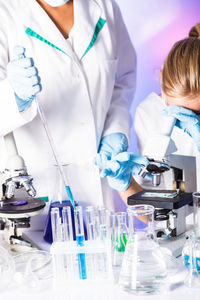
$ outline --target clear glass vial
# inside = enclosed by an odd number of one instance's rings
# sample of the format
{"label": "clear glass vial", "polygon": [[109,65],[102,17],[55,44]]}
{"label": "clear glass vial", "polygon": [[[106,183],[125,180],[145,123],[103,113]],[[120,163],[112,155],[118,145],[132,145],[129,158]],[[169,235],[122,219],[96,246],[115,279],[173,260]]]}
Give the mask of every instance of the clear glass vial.
{"label": "clear glass vial", "polygon": [[113,265],[116,266],[121,266],[126,245],[128,236],[128,231],[126,219],[127,213],[125,212],[119,212],[115,214],[115,225],[114,229],[113,248]]}
{"label": "clear glass vial", "polygon": [[[154,207],[149,205],[135,205],[127,209],[129,224],[129,234],[123,260],[119,280],[119,284],[124,290],[138,294],[143,294],[156,293],[161,287],[161,285],[167,275],[165,262],[159,246],[155,238],[154,231]],[[138,218],[141,222],[138,222]]]}

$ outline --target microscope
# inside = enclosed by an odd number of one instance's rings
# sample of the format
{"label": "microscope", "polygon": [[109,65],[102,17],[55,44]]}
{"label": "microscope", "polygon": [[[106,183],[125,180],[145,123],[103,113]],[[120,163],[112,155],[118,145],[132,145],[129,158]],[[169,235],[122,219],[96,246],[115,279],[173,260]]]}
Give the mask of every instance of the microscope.
{"label": "microscope", "polygon": [[[147,167],[143,167],[138,175],[142,176],[144,178],[147,174],[151,176],[152,188],[147,190],[147,189],[133,195],[128,198],[128,205],[145,204],[154,206],[155,210],[154,221],[155,219],[155,231],[160,244],[170,249],[170,250],[176,257],[180,255],[185,241],[186,223],[186,217],[193,212],[192,203],[193,205],[192,192],[196,191],[196,157],[175,154],[177,149],[175,144],[171,137],[172,132],[176,120],[171,117],[163,117],[163,128],[160,129],[160,133],[153,136],[148,140],[144,149],[143,155],[147,157],[150,163]],[[159,188],[163,174],[165,174],[165,179],[170,186],[170,189],[166,190],[160,189]]]}
{"label": "microscope", "polygon": [[35,215],[41,213],[45,206],[45,202],[43,200],[36,198],[36,191],[33,185],[33,178],[28,173],[23,158],[18,153],[18,152],[13,133],[12,131],[3,137],[4,139],[7,156],[7,162],[4,171],[0,172],[0,230],[4,230],[4,240],[8,249],[12,252],[17,252],[26,251],[32,248],[32,244],[30,240],[27,239],[23,233],[23,230],[30,227],[30,218]]}

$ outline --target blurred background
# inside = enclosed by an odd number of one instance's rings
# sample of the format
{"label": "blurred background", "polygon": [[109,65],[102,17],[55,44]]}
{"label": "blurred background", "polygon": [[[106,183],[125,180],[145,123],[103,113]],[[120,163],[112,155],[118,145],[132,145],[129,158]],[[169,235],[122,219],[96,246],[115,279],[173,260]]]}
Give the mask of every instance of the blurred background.
{"label": "blurred background", "polygon": [[[137,87],[131,109],[131,115],[134,120],[135,111],[139,103],[145,99],[149,93],[154,92],[160,93],[159,78],[159,72],[166,56],[174,43],[179,40],[186,37],[191,27],[198,22],[200,22],[200,0],[116,0],[120,8],[131,39],[137,54]],[[132,125],[131,134],[131,140],[130,151],[137,151],[136,141],[133,127]]]}
{"label": "blurred background", "polygon": [[[149,93],[153,92],[160,93],[159,72],[166,57],[173,44],[177,41],[188,36],[188,33],[191,27],[200,21],[200,0],[116,0],[120,8],[131,39],[137,54],[137,86],[130,113],[134,120],[135,111],[140,102],[141,102],[146,98]],[[137,152],[137,144],[133,126],[132,124],[131,133],[131,138],[130,151]],[[125,210],[126,208],[116,191],[115,199],[117,199],[116,204],[116,210]]]}

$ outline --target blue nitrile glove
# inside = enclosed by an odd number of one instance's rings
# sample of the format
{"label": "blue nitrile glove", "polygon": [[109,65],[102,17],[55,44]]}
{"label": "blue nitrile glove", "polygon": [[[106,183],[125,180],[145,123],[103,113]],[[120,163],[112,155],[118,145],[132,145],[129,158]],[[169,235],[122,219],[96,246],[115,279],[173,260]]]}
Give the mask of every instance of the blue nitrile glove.
{"label": "blue nitrile glove", "polygon": [[175,125],[181,129],[182,129],[190,136],[191,136],[197,146],[199,152],[200,150],[200,115],[198,115],[191,110],[182,107],[176,106],[169,106],[163,110],[163,114],[168,116],[172,116],[176,118],[177,120]]}
{"label": "blue nitrile glove", "polygon": [[15,93],[16,102],[18,106],[20,112],[24,111],[31,103],[35,97],[37,93],[41,91],[40,79],[38,75],[38,71],[34,65],[33,59],[25,57],[25,48],[19,46],[15,46],[13,52],[14,50],[14,59],[8,63],[7,68],[7,77]]}
{"label": "blue nitrile glove", "polygon": [[112,156],[111,160],[104,161],[105,168],[102,171],[100,175],[102,177],[107,177],[109,185],[114,189],[121,191],[126,190],[129,186],[131,181],[132,175],[133,174],[137,175],[140,170],[142,166],[145,166],[149,164],[149,162],[147,158],[130,152],[122,152],[120,153]]}
{"label": "blue nitrile glove", "polygon": [[127,151],[128,147],[128,142],[127,137],[122,133],[120,133],[116,132],[118,133],[113,133],[103,137],[101,140],[99,147],[98,153],[95,158],[95,163],[100,169],[104,169],[105,167],[105,163],[108,161],[106,160],[111,160],[112,155],[115,155],[121,152]]}

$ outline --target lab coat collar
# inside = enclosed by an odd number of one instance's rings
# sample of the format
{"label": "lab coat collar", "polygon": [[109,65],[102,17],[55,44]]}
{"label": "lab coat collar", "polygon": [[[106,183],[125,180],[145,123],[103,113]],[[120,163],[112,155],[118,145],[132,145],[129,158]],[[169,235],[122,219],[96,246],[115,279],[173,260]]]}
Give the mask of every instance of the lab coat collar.
{"label": "lab coat collar", "polygon": [[[95,0],[74,0],[74,23],[72,35],[74,48],[75,52],[79,59],[83,56],[91,41],[93,37],[96,25],[98,22],[99,18],[105,18],[102,14],[102,9],[99,5]],[[30,28],[38,34],[61,49],[65,52],[70,56],[73,57],[73,51],[59,30],[50,18],[46,13],[41,7],[36,0],[24,0],[24,8],[22,13],[21,22],[24,27],[24,31],[28,28]]]}
{"label": "lab coat collar", "polygon": [[95,31],[96,26],[100,18],[106,19],[104,15],[103,17],[103,11],[102,9],[96,1],[92,0],[93,1],[87,0],[74,0],[74,21],[75,19],[74,25],[73,38],[75,51],[79,59],[81,59],[91,42]]}

